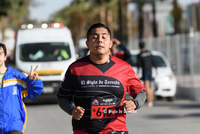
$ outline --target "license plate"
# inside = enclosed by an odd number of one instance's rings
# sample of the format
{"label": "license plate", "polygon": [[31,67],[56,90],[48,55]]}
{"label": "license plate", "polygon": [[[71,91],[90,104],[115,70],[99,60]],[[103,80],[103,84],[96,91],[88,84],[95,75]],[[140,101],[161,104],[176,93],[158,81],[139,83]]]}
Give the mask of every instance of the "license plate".
{"label": "license plate", "polygon": [[54,92],[54,88],[50,87],[45,87],[44,86],[43,93],[53,93]]}

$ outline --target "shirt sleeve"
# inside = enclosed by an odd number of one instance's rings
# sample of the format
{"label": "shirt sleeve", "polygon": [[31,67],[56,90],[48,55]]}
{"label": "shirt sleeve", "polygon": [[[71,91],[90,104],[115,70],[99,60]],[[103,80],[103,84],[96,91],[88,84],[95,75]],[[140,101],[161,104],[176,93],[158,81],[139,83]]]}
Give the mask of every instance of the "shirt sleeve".
{"label": "shirt sleeve", "polygon": [[28,76],[27,78],[28,90],[28,95],[24,98],[29,98],[27,99],[33,98],[38,96],[42,93],[43,89],[43,81],[42,83],[41,79],[37,80],[29,80]]}
{"label": "shirt sleeve", "polygon": [[58,103],[61,108],[62,109],[69,114],[72,115],[72,111],[74,107],[75,108],[74,104],[72,103],[73,101],[73,86],[72,75],[69,68],[68,69],[66,73],[63,81],[60,86],[59,90],[57,94],[57,97]]}
{"label": "shirt sleeve", "polygon": [[57,100],[60,107],[60,108],[70,115],[72,115],[72,112],[75,107],[75,105],[73,105],[71,101],[69,99],[61,97],[58,97]]}
{"label": "shirt sleeve", "polygon": [[128,49],[121,43],[119,46],[119,47],[124,53],[124,58],[125,62],[127,60],[131,57],[131,55]]}
{"label": "shirt sleeve", "polygon": [[146,91],[145,87],[141,82],[139,78],[135,72],[130,65],[129,70],[127,76],[127,89],[130,95],[133,96],[134,96],[142,90]]}
{"label": "shirt sleeve", "polygon": [[130,95],[134,98],[133,100],[135,103],[137,107],[135,108],[137,109],[141,107],[144,103],[146,99],[146,91],[145,87],[141,82],[137,75],[132,68],[129,68],[128,75],[127,86],[127,90]]}
{"label": "shirt sleeve", "polygon": [[144,103],[146,99],[146,91],[142,90],[138,93],[138,94],[133,97],[134,99],[133,100],[136,105],[136,106],[135,110],[139,109]]}

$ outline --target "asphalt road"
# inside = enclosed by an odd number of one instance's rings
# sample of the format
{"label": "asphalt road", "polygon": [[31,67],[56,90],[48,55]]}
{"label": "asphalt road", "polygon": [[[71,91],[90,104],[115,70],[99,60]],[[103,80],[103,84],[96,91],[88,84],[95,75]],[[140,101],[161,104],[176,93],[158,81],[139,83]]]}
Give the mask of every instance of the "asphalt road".
{"label": "asphalt road", "polygon": [[[173,102],[168,102],[164,100],[159,101],[155,101],[154,107],[150,108],[143,106],[136,112],[138,113],[128,114],[127,119],[127,126],[129,130],[129,134],[200,134],[200,102],[191,101],[187,100],[182,100],[178,99]],[[37,104],[27,105],[27,109],[28,117],[27,126],[24,133],[27,134],[72,134],[71,120],[71,116],[62,111],[56,103],[51,103],[49,104]]]}

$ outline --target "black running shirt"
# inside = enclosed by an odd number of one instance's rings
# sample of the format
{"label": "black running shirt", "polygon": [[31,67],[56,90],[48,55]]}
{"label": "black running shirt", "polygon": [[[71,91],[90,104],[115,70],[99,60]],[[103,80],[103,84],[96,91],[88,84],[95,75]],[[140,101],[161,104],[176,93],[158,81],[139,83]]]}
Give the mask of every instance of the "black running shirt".
{"label": "black running shirt", "polygon": [[152,55],[150,51],[146,50],[145,51],[141,51],[138,55],[138,64],[137,66],[138,70],[141,65],[142,69],[142,72],[143,74],[148,73],[152,73],[152,67],[154,66],[156,69],[156,64],[155,63]]}
{"label": "black running shirt", "polygon": [[66,73],[58,93],[58,97],[63,97],[68,99],[73,102],[74,102],[75,106],[80,106],[84,108],[85,112],[82,118],[79,120],[72,119],[73,130],[83,130],[89,133],[93,133],[94,134],[100,132],[107,133],[115,130],[120,131],[129,131],[126,127],[126,114],[124,111],[123,101],[125,100],[125,95],[127,91],[133,97],[137,95],[141,90],[145,90],[145,88],[130,65],[126,62],[114,56],[111,56],[109,61],[104,64],[95,64],[89,59],[89,55],[78,60],[70,65]]}

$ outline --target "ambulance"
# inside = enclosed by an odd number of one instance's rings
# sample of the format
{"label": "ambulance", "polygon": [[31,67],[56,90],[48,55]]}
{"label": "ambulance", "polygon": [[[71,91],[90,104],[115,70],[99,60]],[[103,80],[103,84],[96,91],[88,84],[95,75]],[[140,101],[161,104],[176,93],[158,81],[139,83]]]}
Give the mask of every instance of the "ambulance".
{"label": "ambulance", "polygon": [[15,68],[20,71],[29,74],[30,69],[32,64],[33,70],[38,64],[37,72],[39,76],[43,82],[44,88],[42,94],[50,94],[55,95],[59,88],[60,84],[64,77],[66,71],[69,65],[76,60],[75,48],[73,42],[71,33],[69,29],[61,23],[57,23],[47,24],[45,23],[40,25],[26,24],[21,25],[21,28],[17,30],[14,56],[15,58]]}

